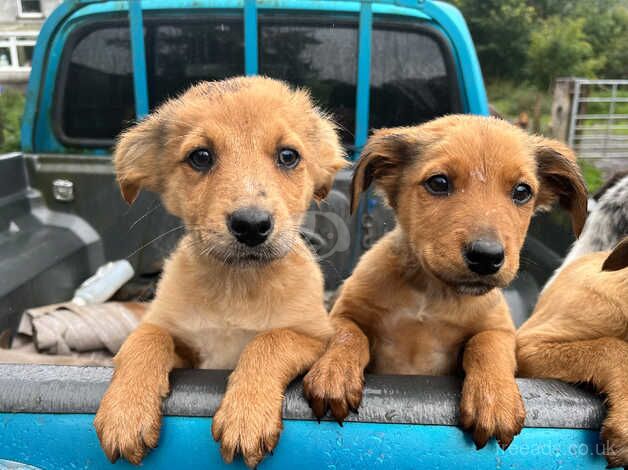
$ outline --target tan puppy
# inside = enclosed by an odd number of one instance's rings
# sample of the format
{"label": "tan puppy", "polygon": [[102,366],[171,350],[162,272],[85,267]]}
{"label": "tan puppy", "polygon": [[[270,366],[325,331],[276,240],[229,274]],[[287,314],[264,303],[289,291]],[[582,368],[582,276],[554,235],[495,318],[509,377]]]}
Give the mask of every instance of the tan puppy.
{"label": "tan puppy", "polygon": [[365,254],[344,286],[331,314],[336,331],[327,351],[307,375],[303,386],[316,414],[322,416],[328,406],[339,421],[360,404],[365,368],[375,373],[440,375],[456,373],[461,365],[466,375],[462,392],[461,421],[464,427],[473,429],[474,442],[480,448],[494,435],[505,449],[523,426],[525,412],[515,379],[515,331],[504,296],[498,288],[506,286],[517,274],[520,252],[534,208],[546,208],[558,199],[571,212],[575,231],[579,234],[586,216],[586,190],[571,150],[558,142],[530,136],[514,126],[494,118],[455,115],[441,118],[420,126],[379,130],[369,139],[355,171],[353,183],[354,208],[361,193],[374,181],[396,213],[398,225]]}
{"label": "tan puppy", "polygon": [[316,261],[299,236],[299,226],[312,198],[323,198],[331,187],[335,172],[345,164],[334,125],[313,105],[307,93],[271,79],[256,77],[197,84],[178,99],[167,102],[148,118],[121,135],[113,157],[123,195],[130,204],[142,188],[160,193],[167,210],[183,219],[187,232],[166,264],[155,299],[141,325],[131,334],[114,360],[116,373],[96,415],[95,426],[103,448],[112,462],[121,455],[137,465],[148,448],[156,447],[160,426],[161,402],[169,390],[168,374],[173,367],[234,368],[224,400],[213,419],[213,436],[220,441],[223,457],[229,462],[239,450],[250,467],[255,465],[275,446],[280,432],[283,393],[290,380],[309,368],[321,354],[331,329],[323,301],[323,278]]}
{"label": "tan puppy", "polygon": [[519,330],[517,335],[519,370],[520,375],[530,377],[554,378],[574,383],[583,382],[591,383],[608,398],[608,414],[603,426],[602,435],[605,453],[610,466],[628,467],[628,237],[612,251],[600,252],[585,255],[566,266],[544,291],[531,318]]}

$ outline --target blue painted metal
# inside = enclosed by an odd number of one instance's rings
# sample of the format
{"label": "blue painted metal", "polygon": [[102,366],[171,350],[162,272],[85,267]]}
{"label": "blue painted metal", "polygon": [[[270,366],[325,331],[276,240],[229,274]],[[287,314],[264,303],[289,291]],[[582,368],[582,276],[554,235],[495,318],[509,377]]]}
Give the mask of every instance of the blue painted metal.
{"label": "blue painted metal", "polygon": [[129,10],[130,32],[133,72],[134,93],[135,101],[136,116],[138,120],[147,115],[149,111],[148,92],[146,68],[142,5],[142,0],[131,0],[129,4]]}
{"label": "blue painted metal", "polygon": [[[301,468],[306,469],[365,468],[400,469],[433,468],[487,469],[491,468],[526,469],[604,469],[607,463],[599,454],[600,448],[597,431],[564,429],[526,428],[514,441],[506,453],[493,441],[480,451],[476,451],[468,435],[456,427],[425,425],[399,425],[347,422],[343,428],[332,422],[300,421],[284,421],[284,430],[273,456],[266,457],[260,468]],[[113,467],[104,456],[93,428],[93,416],[82,414],[69,415],[23,414],[0,414],[0,456],[5,459],[16,461],[47,469],[87,468],[92,469],[109,469]],[[211,418],[165,417],[158,448],[150,452],[143,464],[143,468],[158,469],[187,468],[245,469],[243,462],[239,459],[232,465],[226,465],[221,460],[219,450],[210,433]],[[137,468],[125,462],[118,461],[116,468]]]}
{"label": "blue painted metal", "polygon": [[363,3],[360,10],[358,44],[358,62],[356,96],[356,110],[355,145],[356,149],[361,149],[366,142],[368,135],[369,109],[370,89],[371,61],[371,44],[373,15],[372,8],[370,3]]}
{"label": "blue painted metal", "polygon": [[258,24],[256,0],[245,0],[244,5],[244,33],[245,55],[245,75],[256,75],[258,72]]}

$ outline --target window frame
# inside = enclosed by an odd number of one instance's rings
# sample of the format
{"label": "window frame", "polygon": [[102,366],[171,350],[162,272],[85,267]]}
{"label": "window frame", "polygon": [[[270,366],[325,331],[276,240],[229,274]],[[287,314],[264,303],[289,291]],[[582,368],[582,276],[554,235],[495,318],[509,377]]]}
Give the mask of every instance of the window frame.
{"label": "window frame", "polygon": [[0,66],[0,72],[25,71],[31,71],[31,65],[26,66],[19,63],[18,47],[35,47],[38,34],[36,31],[8,32],[0,31],[0,48],[5,48],[9,50],[9,65],[4,67]]}
{"label": "window frame", "polygon": [[28,18],[43,18],[43,9],[41,0],[39,0],[39,12],[24,12],[23,9],[22,0],[16,0],[17,8],[17,17],[21,19]]}

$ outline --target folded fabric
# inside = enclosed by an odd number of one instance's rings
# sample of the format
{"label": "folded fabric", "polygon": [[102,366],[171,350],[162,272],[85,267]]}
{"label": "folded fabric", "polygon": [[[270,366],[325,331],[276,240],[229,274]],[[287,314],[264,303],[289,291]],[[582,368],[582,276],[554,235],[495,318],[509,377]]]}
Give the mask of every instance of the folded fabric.
{"label": "folded fabric", "polygon": [[115,355],[128,335],[136,328],[142,315],[146,309],[146,304],[134,302],[111,302],[81,306],[68,302],[30,309],[24,312],[18,327],[18,336],[14,342],[13,348],[18,348],[32,340],[37,351],[49,354],[64,355],[72,355],[76,352],[107,350],[111,355]]}

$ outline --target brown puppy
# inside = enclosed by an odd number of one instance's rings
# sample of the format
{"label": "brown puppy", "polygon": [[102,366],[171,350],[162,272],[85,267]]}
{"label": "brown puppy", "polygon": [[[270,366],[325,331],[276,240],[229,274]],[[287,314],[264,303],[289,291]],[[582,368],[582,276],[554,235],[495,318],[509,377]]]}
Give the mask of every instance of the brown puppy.
{"label": "brown puppy", "polygon": [[184,221],[187,232],[166,264],[155,300],[139,327],[127,340],[114,360],[116,373],[96,415],[95,426],[103,448],[112,461],[121,455],[137,465],[148,449],[157,445],[160,426],[161,402],[169,390],[168,376],[173,367],[234,368],[224,399],[213,420],[212,435],[221,442],[222,456],[229,462],[239,450],[249,466],[255,466],[276,443],[280,432],[283,391],[289,382],[318,359],[332,330],[323,303],[323,278],[316,261],[299,236],[299,226],[312,198],[323,198],[331,187],[334,175],[345,163],[333,123],[313,105],[307,93],[271,79],[258,77],[197,84],[179,98],[162,105],[156,112],[121,136],[115,151],[114,161],[123,196],[130,204],[142,188],[160,193],[166,208]]}
{"label": "brown puppy", "polygon": [[455,373],[461,365],[466,375],[462,392],[461,421],[464,427],[473,429],[474,442],[480,448],[494,435],[505,449],[523,426],[525,412],[515,379],[515,330],[502,292],[495,288],[507,286],[518,271],[520,252],[534,208],[546,208],[558,199],[572,213],[574,229],[579,234],[586,216],[586,190],[571,150],[558,142],[530,136],[514,126],[494,118],[456,115],[441,118],[420,126],[379,130],[369,139],[355,171],[353,183],[353,206],[372,181],[380,188],[397,215],[398,226],[365,254],[344,286],[331,314],[336,331],[325,354],[305,377],[305,392],[318,416],[324,415],[327,405],[338,420],[344,419],[350,409],[356,409],[361,399],[364,368],[376,373],[441,375]]}
{"label": "brown puppy", "polygon": [[601,392],[606,394],[608,401],[608,414],[603,426],[602,435],[605,453],[610,466],[628,466],[628,237],[612,251],[600,252],[585,255],[566,266],[544,291],[531,318],[517,332],[517,353],[520,375],[530,377],[554,378],[574,383],[583,382],[591,383]]}

